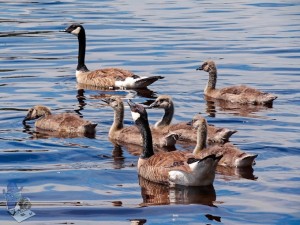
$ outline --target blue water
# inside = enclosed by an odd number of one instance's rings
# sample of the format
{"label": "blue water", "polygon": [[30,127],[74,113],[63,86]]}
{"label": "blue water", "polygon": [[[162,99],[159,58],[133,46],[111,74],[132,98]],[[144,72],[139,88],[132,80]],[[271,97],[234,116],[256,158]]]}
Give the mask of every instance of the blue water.
{"label": "blue water", "polygon": [[[86,224],[130,224],[130,219],[145,219],[148,224],[299,224],[300,194],[299,138],[300,98],[300,46],[300,4],[296,1],[216,1],[124,1],[120,0],[106,1],[69,1],[0,1],[0,125],[0,187],[5,190],[10,181],[23,188],[21,193],[30,199],[35,215],[21,224],[58,224],[63,223]],[[195,113],[201,112],[213,125],[239,130],[230,140],[245,151],[259,155],[252,171],[218,171],[213,187],[208,190],[196,190],[192,189],[170,190],[160,186],[146,184],[138,179],[136,169],[138,148],[115,147],[107,138],[108,131],[113,119],[113,111],[99,100],[103,95],[117,94],[141,103],[162,94],[167,94],[173,97],[176,109],[174,122],[189,121]],[[87,35],[87,52],[86,59],[88,68],[95,69],[101,67],[121,67],[142,75],[162,75],[164,79],[152,85],[146,94],[133,91],[110,91],[85,89],[83,102],[78,100],[75,72],[77,57],[77,37],[58,31],[75,22],[84,24]],[[85,119],[98,123],[96,138],[60,138],[36,134],[31,122],[29,128],[23,128],[22,121],[28,108],[37,104],[44,104],[52,108],[55,113],[79,111]],[[245,84],[278,95],[273,108],[255,107],[239,107],[205,100],[202,93],[207,81],[207,74],[195,70],[203,61],[211,58],[218,64],[218,87],[236,84]],[[0,195],[0,224],[17,224],[7,212],[4,195]],[[150,122],[154,123],[163,115],[161,110],[150,110],[149,115]],[[132,119],[126,107],[125,124],[132,124]]]}

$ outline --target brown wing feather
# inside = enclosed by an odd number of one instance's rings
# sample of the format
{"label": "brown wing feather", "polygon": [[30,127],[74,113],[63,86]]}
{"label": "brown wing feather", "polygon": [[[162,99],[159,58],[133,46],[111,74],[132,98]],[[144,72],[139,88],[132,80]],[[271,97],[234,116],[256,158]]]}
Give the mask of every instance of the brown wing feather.
{"label": "brown wing feather", "polygon": [[179,170],[187,172],[191,172],[189,165],[188,166],[187,161],[190,155],[186,153],[178,151],[175,151],[171,152],[160,152],[152,156],[148,159],[144,160],[145,159],[139,159],[138,171],[140,175],[144,177],[144,178],[154,182],[161,183],[168,183],[169,178],[168,172],[172,170]]}
{"label": "brown wing feather", "polygon": [[[197,141],[197,130],[193,128],[193,126],[188,124],[188,123],[183,122],[175,124],[172,124],[164,128],[163,127],[163,131],[167,131],[178,134],[179,136],[179,140],[184,142],[188,141],[193,142],[193,143]],[[231,132],[227,129],[223,128],[219,128],[212,125],[208,125],[207,129],[208,135],[208,142],[218,142],[220,143],[227,142],[232,134],[236,132],[235,131]],[[152,131],[156,130],[157,132],[157,128]]]}
{"label": "brown wing feather", "polygon": [[115,81],[121,80],[125,80],[128,77],[136,76],[131,72],[127,70],[115,68],[106,68],[104,69],[100,69],[81,74],[77,76],[77,81],[80,83],[86,84],[94,86],[109,87],[114,87],[115,85]]}
{"label": "brown wing feather", "polygon": [[92,79],[100,76],[102,78],[112,78],[116,80],[124,80],[128,77],[132,77],[134,74],[130,71],[122,69],[116,68],[106,68],[104,69],[100,69],[90,72],[88,75],[89,78]]}
{"label": "brown wing feather", "polygon": [[36,127],[40,128],[40,129],[53,131],[72,132],[76,132],[80,131],[80,127],[83,126],[91,124],[91,122],[85,120],[79,117],[78,115],[70,113],[62,113],[64,114],[51,115],[47,116],[36,121]]}
{"label": "brown wing feather", "polygon": [[[142,137],[140,132],[136,126],[128,126],[123,128],[119,131],[114,132],[111,136],[111,139],[124,143],[132,144],[142,146],[143,142]],[[157,148],[166,147],[174,147],[175,144],[177,139],[174,139],[174,141],[170,141],[169,136],[168,138],[169,133],[167,132],[155,132],[155,130],[152,134],[152,138],[154,147],[159,147]]]}
{"label": "brown wing feather", "polygon": [[243,104],[252,103],[252,104],[271,103],[274,99],[278,98],[277,97],[271,94],[260,91],[254,88],[249,87],[244,85],[238,85],[240,86],[235,86],[227,87],[220,89],[218,89],[216,93],[218,93],[218,98],[233,102],[238,102]]}
{"label": "brown wing feather", "polygon": [[223,145],[215,145],[205,149],[201,150],[199,154],[197,155],[202,158],[212,154],[219,155],[223,155],[223,157],[221,159],[218,164],[220,165],[227,166],[234,166],[235,160],[239,157],[246,153],[242,151],[238,148],[234,146],[234,145],[230,143],[227,143]]}

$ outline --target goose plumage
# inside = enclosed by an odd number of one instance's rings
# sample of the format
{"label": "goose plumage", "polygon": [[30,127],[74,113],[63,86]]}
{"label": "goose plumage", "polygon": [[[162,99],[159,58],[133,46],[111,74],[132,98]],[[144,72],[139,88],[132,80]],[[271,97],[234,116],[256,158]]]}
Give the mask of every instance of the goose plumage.
{"label": "goose plumage", "polygon": [[146,110],[142,105],[136,104],[129,100],[128,103],[130,107],[133,120],[141,132],[143,139],[143,150],[139,158],[137,168],[138,170],[138,174],[144,178],[153,182],[160,183],[172,186],[176,185],[193,186],[203,186],[212,185],[215,177],[215,172],[218,161],[223,157],[221,156],[217,157],[213,154],[203,158],[197,158],[190,153],[181,151],[161,152],[154,154],[152,142],[152,137]]}
{"label": "goose plumage", "polygon": [[257,154],[252,154],[246,153],[242,151],[241,150],[230,143],[226,143],[223,145],[216,145],[208,147],[206,145],[207,127],[207,123],[205,119],[201,118],[196,121],[195,121],[193,125],[197,130],[197,143],[194,149],[193,154],[196,156],[201,157],[205,157],[209,155],[214,154],[219,155],[219,154],[223,155],[218,164],[222,166],[231,167],[248,167],[254,165],[254,161],[257,156]]}
{"label": "goose plumage", "polygon": [[[148,108],[164,108],[164,115],[160,120],[155,123],[153,130],[162,130],[166,129],[170,131],[179,135],[179,140],[186,142],[197,142],[197,133],[190,122],[183,122],[171,124],[173,118],[174,112],[174,103],[171,96],[167,95],[162,95],[157,97],[157,98]],[[223,143],[228,142],[230,137],[238,131],[225,128],[219,128],[209,124],[208,129],[208,143]],[[194,117],[192,122],[196,120],[201,116],[198,114],[194,116]]]}
{"label": "goose plumage", "polygon": [[[142,146],[143,142],[141,134],[136,126],[128,126],[124,127],[124,105],[121,97],[117,96],[110,96],[112,97],[101,99],[106,103],[112,107],[114,111],[114,120],[112,125],[109,131],[109,138],[114,141],[122,143],[132,144]],[[175,145],[178,138],[177,134],[169,132],[153,132],[153,142],[155,147],[160,148],[175,148]]]}
{"label": "goose plumage", "polygon": [[42,105],[36,105],[28,110],[27,114],[22,123],[24,123],[29,120],[33,120],[37,119],[35,123],[35,127],[40,131],[51,131],[65,133],[71,133],[69,134],[75,133],[87,135],[91,134],[95,134],[95,128],[97,124],[91,122],[80,118],[77,114],[71,113],[52,114],[51,110],[47,107]]}
{"label": "goose plumage", "polygon": [[88,70],[85,64],[86,39],[85,29],[82,25],[78,24],[72,24],[67,28],[63,31],[74,35],[78,37],[79,48],[78,53],[78,62],[76,72],[76,78],[78,83],[105,88],[110,88],[133,89],[144,88],[150,85],[156,81],[164,78],[161,76],[152,76],[148,77],[144,76],[142,77],[135,74],[130,71],[118,68],[105,68],[92,71]]}
{"label": "goose plumage", "polygon": [[246,104],[263,105],[272,106],[273,102],[277,97],[272,94],[268,93],[262,92],[254,88],[243,85],[227,87],[219,89],[216,88],[217,78],[217,70],[216,65],[214,61],[209,60],[203,63],[197,70],[201,70],[205,71],[209,73],[209,77],[208,82],[204,90],[204,94],[209,97],[222,100],[228,101],[233,103]]}

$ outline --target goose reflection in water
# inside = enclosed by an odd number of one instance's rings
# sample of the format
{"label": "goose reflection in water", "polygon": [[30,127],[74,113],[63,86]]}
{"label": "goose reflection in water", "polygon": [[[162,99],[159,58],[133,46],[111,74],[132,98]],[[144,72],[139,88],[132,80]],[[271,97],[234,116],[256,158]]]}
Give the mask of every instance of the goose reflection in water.
{"label": "goose reflection in water", "polygon": [[[103,94],[107,93],[108,94],[112,94],[116,95],[118,93],[126,98],[126,95],[128,98],[132,98],[136,96],[137,96],[145,98],[153,99],[157,97],[157,93],[148,88],[137,89],[133,89],[125,90],[127,89],[113,90],[105,88],[98,87],[85,84],[77,83],[76,86],[78,93],[84,93],[85,90],[94,91],[99,91],[101,96],[101,94]],[[98,98],[104,98],[102,97],[104,96],[100,97]]]}
{"label": "goose reflection in water", "polygon": [[258,178],[258,177],[254,175],[254,170],[251,166],[239,168],[237,167],[231,167],[217,166],[216,171],[216,173],[222,176],[222,179],[227,180],[247,179],[252,180],[257,180]]}
{"label": "goose reflection in water", "polygon": [[86,105],[86,101],[87,97],[85,95],[86,90],[91,91],[97,91],[99,92],[95,94],[91,94],[90,97],[92,99],[101,99],[110,97],[114,95],[118,95],[123,98],[126,99],[131,99],[136,97],[137,96],[150,99],[155,99],[157,96],[156,92],[153,91],[147,88],[138,89],[122,90],[111,90],[94,86],[79,83],[78,82],[76,86],[77,88],[77,93],[76,98],[78,102],[78,109],[74,110],[77,114],[82,115],[81,112],[84,108]]}
{"label": "goose reflection in water", "polygon": [[236,116],[248,117],[255,118],[259,118],[260,116],[255,115],[255,113],[267,110],[272,107],[267,106],[263,105],[253,105],[249,104],[245,105],[241,105],[236,103],[232,103],[227,101],[214,99],[206,96],[204,96],[204,98],[206,102],[206,113],[211,117],[216,117],[216,114],[221,112],[225,112]]}
{"label": "goose reflection in water", "polygon": [[200,204],[209,206],[213,206],[215,207],[214,203],[216,200],[216,193],[213,185],[200,187],[194,187],[178,186],[171,188],[165,185],[160,184],[149,181],[140,176],[139,177],[139,184],[141,188],[141,193],[143,200],[142,206],[155,205],[183,204]]}

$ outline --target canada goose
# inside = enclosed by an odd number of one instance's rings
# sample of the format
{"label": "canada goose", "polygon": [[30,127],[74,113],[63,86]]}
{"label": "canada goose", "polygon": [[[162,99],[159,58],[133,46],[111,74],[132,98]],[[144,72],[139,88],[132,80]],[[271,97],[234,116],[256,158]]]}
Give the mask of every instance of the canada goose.
{"label": "canada goose", "polygon": [[85,30],[83,26],[79,24],[72,24],[67,28],[63,31],[74,35],[78,37],[79,46],[78,57],[78,62],[76,72],[76,78],[78,83],[79,83],[106,88],[144,88],[151,84],[159,79],[164,79],[160,76],[142,77],[138,76],[127,70],[116,68],[107,68],[90,71],[87,68],[85,64],[86,39]]}
{"label": "canada goose", "polygon": [[[114,112],[114,120],[112,125],[109,131],[109,137],[111,140],[120,142],[121,144],[124,143],[133,144],[141,146],[143,145],[142,137],[137,127],[135,126],[130,126],[124,127],[123,120],[124,122],[124,105],[122,99],[118,96],[111,96],[111,97],[103,99],[102,100],[113,108]],[[167,132],[161,133],[163,132],[155,132],[153,135],[153,142],[155,147],[162,148],[175,148],[175,145],[178,138],[177,134]]]}
{"label": "canada goose", "polygon": [[176,185],[193,186],[203,186],[212,185],[215,177],[215,172],[218,161],[223,157],[221,156],[210,155],[202,159],[196,158],[190,153],[181,151],[161,152],[154,154],[152,142],[152,136],[148,120],[147,112],[143,106],[132,102],[131,100],[127,100],[130,107],[132,116],[134,121],[142,135],[143,141],[143,149],[138,161],[138,174],[148,180],[158,183],[166,184],[172,186]]}
{"label": "canada goose", "polygon": [[[169,130],[179,135],[179,140],[187,142],[196,142],[197,138],[196,131],[191,124],[186,122],[182,122],[174,124],[171,124],[172,119],[174,114],[174,105],[173,101],[171,97],[167,95],[160,95],[148,108],[163,108],[165,112],[163,116],[159,121],[155,123],[154,128],[157,128],[157,130],[164,128]],[[223,143],[228,142],[230,137],[238,131],[225,128],[218,128],[212,125],[208,125],[208,143]],[[193,120],[195,120],[200,116],[198,113]]]}
{"label": "canada goose", "polygon": [[243,104],[265,105],[272,106],[273,101],[278,97],[268,93],[262,92],[258,90],[244,85],[234,86],[224,88],[220,89],[216,89],[217,77],[217,69],[214,61],[206,61],[196,70],[203,70],[209,73],[209,79],[207,84],[204,90],[205,95],[216,99],[220,99],[236,103]]}
{"label": "canada goose", "polygon": [[202,157],[206,157],[208,155],[214,154],[218,155],[219,154],[223,155],[222,159],[220,160],[218,164],[222,166],[233,167],[246,167],[254,165],[254,161],[257,156],[257,154],[249,154],[242,151],[230,143],[226,143],[223,145],[215,145],[207,148],[206,145],[207,128],[207,124],[206,119],[202,118],[194,122],[193,126],[197,128],[197,143],[194,149],[193,154],[196,156]]}
{"label": "canada goose", "polygon": [[76,114],[70,113],[52,114],[50,109],[48,107],[41,105],[37,105],[29,109],[27,114],[22,123],[24,123],[29,120],[33,120],[38,119],[35,123],[35,127],[41,131],[50,131],[66,133],[77,133],[87,135],[95,133],[95,128],[97,125],[81,118]]}

